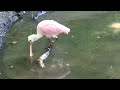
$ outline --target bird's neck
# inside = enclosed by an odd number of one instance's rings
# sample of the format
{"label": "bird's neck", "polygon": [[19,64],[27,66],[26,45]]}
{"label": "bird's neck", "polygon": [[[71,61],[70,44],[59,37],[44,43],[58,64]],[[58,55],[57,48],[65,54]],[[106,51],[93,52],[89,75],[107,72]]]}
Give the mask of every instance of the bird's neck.
{"label": "bird's neck", "polygon": [[38,39],[43,37],[44,36],[40,33],[37,33],[36,36]]}

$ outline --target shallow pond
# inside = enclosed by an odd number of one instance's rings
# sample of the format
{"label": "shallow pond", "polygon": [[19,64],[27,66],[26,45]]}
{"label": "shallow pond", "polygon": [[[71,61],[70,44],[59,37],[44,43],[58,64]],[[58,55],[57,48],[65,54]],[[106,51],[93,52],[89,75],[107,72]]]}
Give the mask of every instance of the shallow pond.
{"label": "shallow pond", "polygon": [[[55,11],[53,12],[49,12],[46,14],[42,16],[36,21],[32,20],[30,12],[24,16],[22,20],[13,25],[7,33],[3,46],[3,49],[0,54],[1,55],[0,60],[0,78],[24,79],[63,79],[97,79],[101,79],[101,78],[105,79],[120,78],[120,54],[119,56],[120,48],[120,34],[111,32],[111,30],[108,26],[113,23],[116,22],[120,22],[120,12],[116,12],[90,11]],[[29,54],[29,44],[27,40],[27,36],[33,33],[36,33],[36,29],[37,23],[45,19],[52,19],[57,21],[70,28],[72,30],[71,31],[68,36],[62,35],[59,36],[59,40],[55,43],[53,47],[52,52],[49,56],[45,62],[46,68],[42,69],[39,66],[37,62],[37,58],[43,53],[45,47],[47,46],[48,40],[44,37],[33,44],[33,53],[34,55],[32,64],[30,63]]]}

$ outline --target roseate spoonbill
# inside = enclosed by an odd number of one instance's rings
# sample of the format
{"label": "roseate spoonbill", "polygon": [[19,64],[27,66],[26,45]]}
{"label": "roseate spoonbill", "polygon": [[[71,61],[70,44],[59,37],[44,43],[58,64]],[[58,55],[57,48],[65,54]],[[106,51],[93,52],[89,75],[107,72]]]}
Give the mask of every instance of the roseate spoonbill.
{"label": "roseate spoonbill", "polygon": [[57,36],[62,33],[67,34],[70,32],[70,29],[67,27],[53,20],[44,20],[42,21],[39,23],[38,22],[37,29],[37,34],[33,34],[28,36],[28,40],[30,43],[30,57],[34,56],[33,55],[32,50],[32,44],[35,40],[36,41],[44,36],[47,38],[49,38],[51,42],[55,42],[51,39],[54,38],[56,38],[56,41],[58,37]]}

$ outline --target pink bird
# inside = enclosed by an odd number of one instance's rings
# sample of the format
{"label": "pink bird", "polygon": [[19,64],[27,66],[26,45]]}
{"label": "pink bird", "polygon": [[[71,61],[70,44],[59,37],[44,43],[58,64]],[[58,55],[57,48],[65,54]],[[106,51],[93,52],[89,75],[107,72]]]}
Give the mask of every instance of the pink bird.
{"label": "pink bird", "polygon": [[56,41],[58,37],[57,36],[62,33],[67,34],[70,32],[70,29],[67,27],[53,20],[44,20],[40,22],[37,26],[37,34],[33,34],[28,36],[28,40],[30,43],[30,57],[34,56],[33,55],[32,50],[32,44],[35,40],[36,41],[44,36],[47,38],[48,38],[52,41],[50,42],[55,42],[51,39],[54,38],[56,38]]}

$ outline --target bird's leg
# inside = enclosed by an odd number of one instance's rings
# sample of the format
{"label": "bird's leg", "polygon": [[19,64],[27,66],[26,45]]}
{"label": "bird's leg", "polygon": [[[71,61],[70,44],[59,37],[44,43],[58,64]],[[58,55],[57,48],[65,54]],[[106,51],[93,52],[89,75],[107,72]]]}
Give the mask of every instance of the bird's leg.
{"label": "bird's leg", "polygon": [[56,38],[55,42],[59,39],[56,37],[55,40]]}
{"label": "bird's leg", "polygon": [[48,48],[51,44],[52,46],[52,43],[54,43],[53,39],[51,37],[49,40],[49,44]]}
{"label": "bird's leg", "polygon": [[48,45],[53,45],[51,44],[55,42],[59,39],[56,37],[55,36],[55,40],[54,42],[52,38],[50,38],[50,44]]}
{"label": "bird's leg", "polygon": [[48,48],[52,43],[51,39],[48,39]]}
{"label": "bird's leg", "polygon": [[51,38],[50,37],[51,43],[54,43],[53,39]]}
{"label": "bird's leg", "polygon": [[51,39],[48,39],[48,46],[44,49],[47,49],[52,43],[51,44]]}
{"label": "bird's leg", "polygon": [[49,38],[48,41],[48,47],[46,48],[44,49],[46,49],[54,43],[55,42],[59,39],[56,37],[54,42],[52,38]]}

